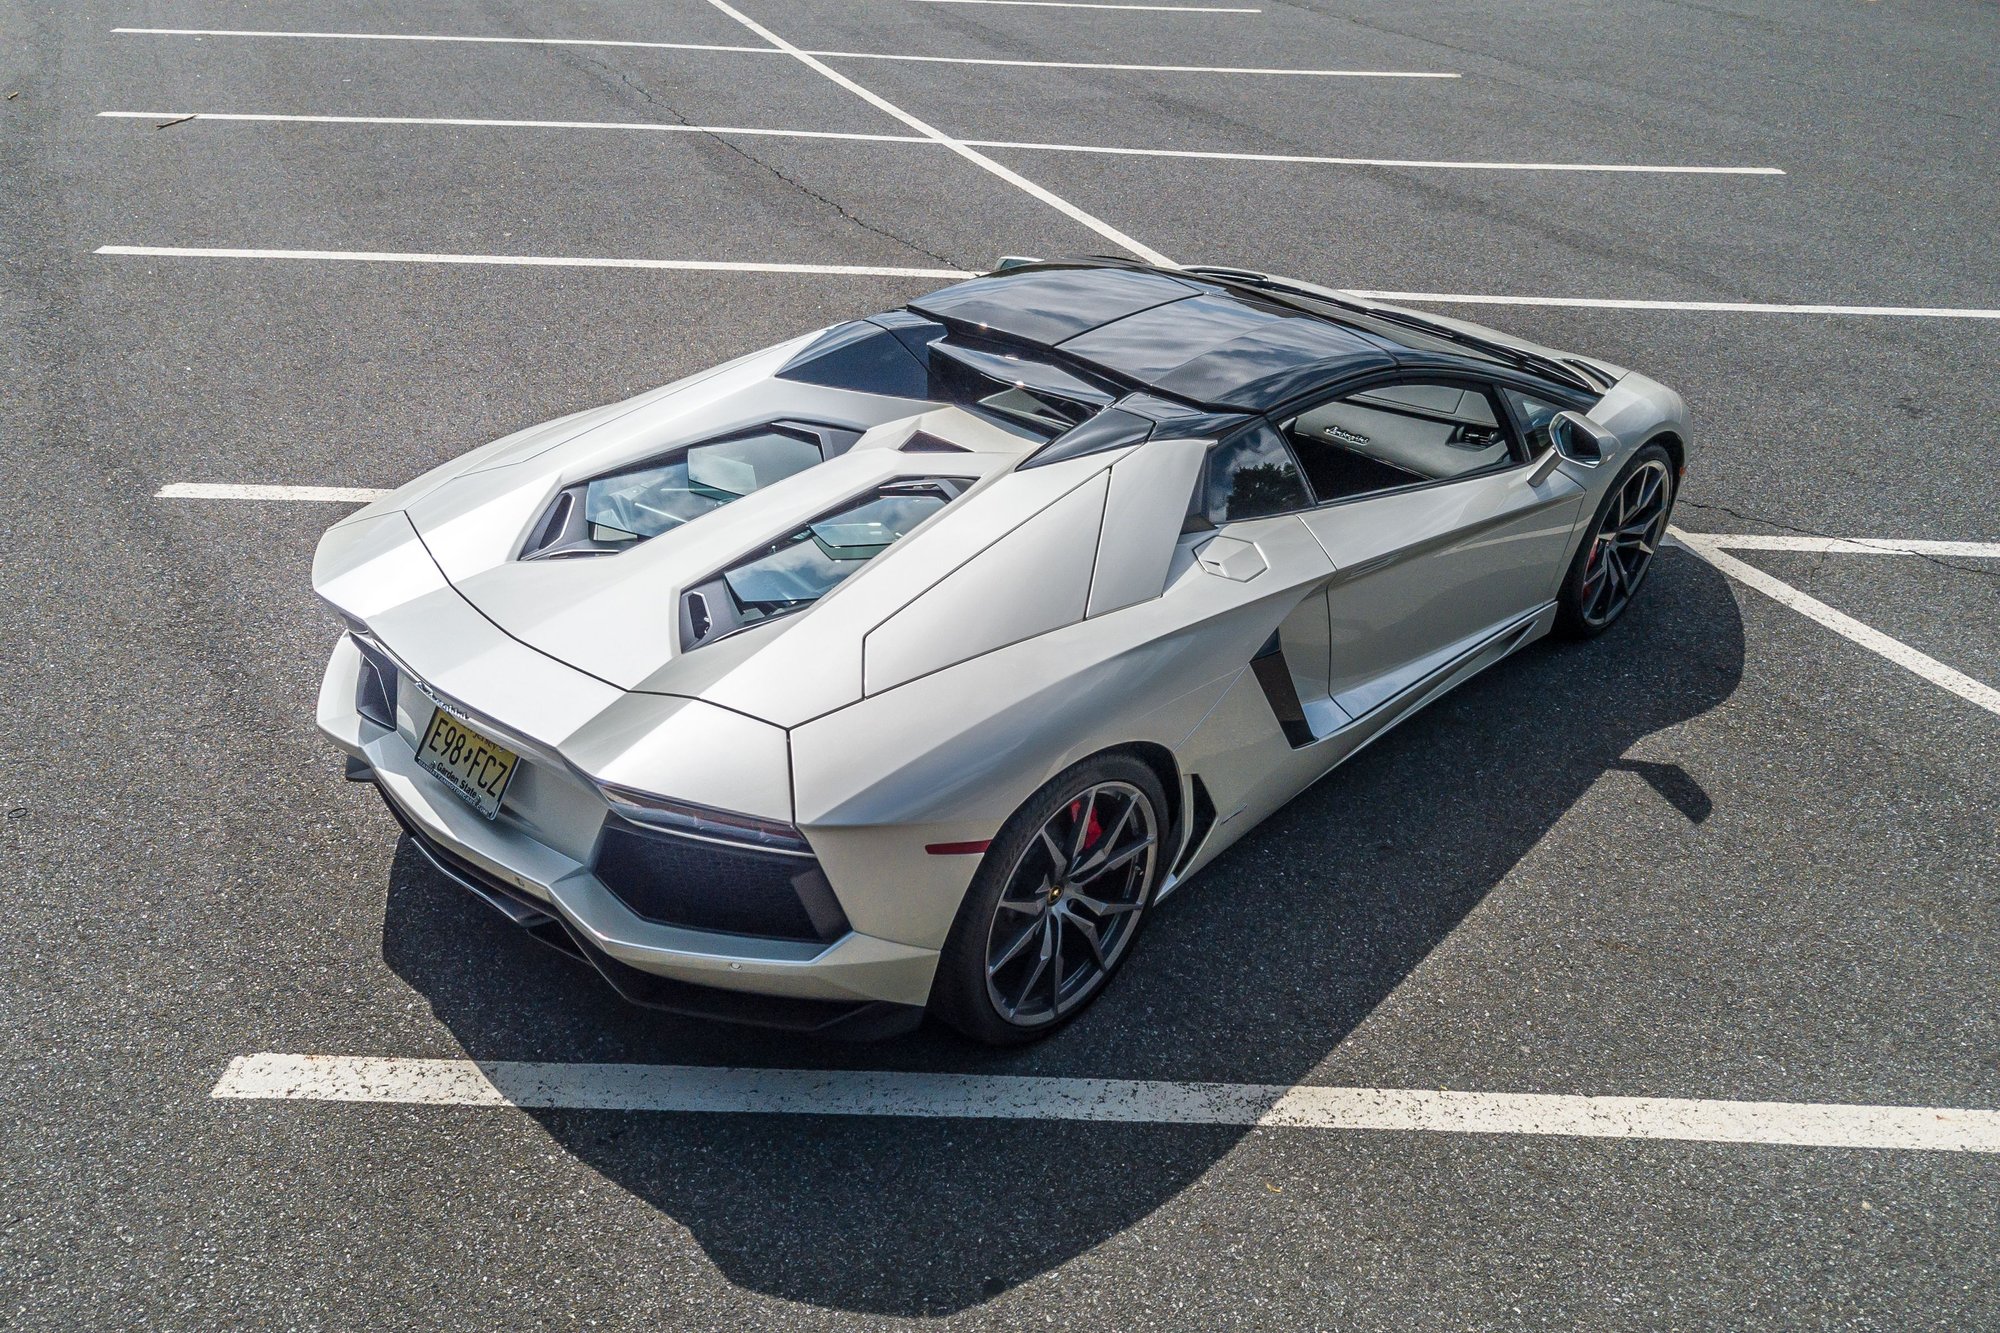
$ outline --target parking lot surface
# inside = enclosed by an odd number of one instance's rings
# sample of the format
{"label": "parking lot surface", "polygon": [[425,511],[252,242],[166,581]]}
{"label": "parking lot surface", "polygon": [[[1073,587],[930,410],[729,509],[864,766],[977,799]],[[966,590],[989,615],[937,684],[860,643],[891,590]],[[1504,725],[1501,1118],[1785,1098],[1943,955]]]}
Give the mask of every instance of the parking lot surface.
{"label": "parking lot surface", "polygon": [[[0,1],[0,551],[0,1107],[0,1321],[24,1327],[824,1326],[924,1319],[976,1326],[1977,1328],[2000,1325],[2000,805],[1999,359],[2000,23],[1987,5],[1668,3],[1050,5],[889,1],[121,0],[86,7]],[[636,1012],[437,875],[312,731],[312,701],[336,624],[308,586],[314,542],[352,501],[177,498],[173,486],[383,488],[527,424],[628,395],[806,330],[889,307],[1008,254],[1149,253],[1386,292],[1646,371],[1686,396],[1699,431],[1671,548],[1623,624],[1587,645],[1538,645],[1451,694],[1310,790],[1165,904],[1106,1000],[1049,1043],[997,1055],[930,1030],[878,1046],[836,1046]],[[1076,1080],[1116,1080],[1165,1107],[1193,1086],[1466,1094],[1466,1116],[1392,1125],[1074,1114]],[[607,1107],[581,1095],[481,1100],[523,1066],[630,1066],[700,1093],[702,1069],[837,1071],[861,1101]],[[390,1063],[389,1082],[474,1072],[433,1102],[227,1093],[233,1062],[271,1052]],[[1019,1104],[951,1112],[918,1074],[1022,1079]],[[1676,1133],[1684,1100],[1755,1133]],[[1800,1103],[1838,1107],[1863,1128],[1829,1144]]]}

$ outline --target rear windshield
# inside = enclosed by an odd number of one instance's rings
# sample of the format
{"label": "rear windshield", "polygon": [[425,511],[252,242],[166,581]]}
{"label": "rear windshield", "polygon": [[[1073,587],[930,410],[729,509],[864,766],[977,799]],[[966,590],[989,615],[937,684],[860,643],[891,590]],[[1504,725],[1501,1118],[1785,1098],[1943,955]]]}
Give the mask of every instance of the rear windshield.
{"label": "rear windshield", "polygon": [[1077,374],[1031,348],[961,333],[946,337],[944,326],[904,313],[839,326],[822,335],[776,373],[779,378],[881,395],[951,403],[1020,435],[1039,440],[1049,440],[1086,421],[1123,392],[1116,386]]}

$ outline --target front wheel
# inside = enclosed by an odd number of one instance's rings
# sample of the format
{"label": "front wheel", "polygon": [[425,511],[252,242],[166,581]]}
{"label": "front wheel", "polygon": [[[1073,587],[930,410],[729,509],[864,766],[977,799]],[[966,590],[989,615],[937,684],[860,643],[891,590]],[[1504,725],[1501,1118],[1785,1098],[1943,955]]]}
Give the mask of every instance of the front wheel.
{"label": "front wheel", "polygon": [[1625,611],[1643,581],[1666,530],[1674,498],[1675,477],[1671,459],[1661,446],[1651,443],[1638,450],[1606,494],[1564,580],[1558,599],[1557,629],[1573,638],[1590,638],[1609,628]]}
{"label": "front wheel", "polygon": [[941,953],[930,1005],[939,1018],[973,1039],[996,1045],[1017,1044],[1045,1035],[1076,1015],[1098,995],[1129,952],[1164,868],[1165,794],[1151,768],[1128,755],[1110,754],[1083,761],[1044,785],[1011,817],[988,849]]}

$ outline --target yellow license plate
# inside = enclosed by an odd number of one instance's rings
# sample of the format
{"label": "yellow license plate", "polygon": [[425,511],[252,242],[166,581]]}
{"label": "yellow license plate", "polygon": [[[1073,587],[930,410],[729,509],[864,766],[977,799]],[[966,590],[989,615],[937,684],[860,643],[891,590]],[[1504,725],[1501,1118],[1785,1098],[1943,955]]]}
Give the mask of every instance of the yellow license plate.
{"label": "yellow license plate", "polygon": [[419,765],[439,778],[488,819],[496,818],[505,789],[518,764],[518,755],[481,734],[457,718],[438,707],[415,753]]}

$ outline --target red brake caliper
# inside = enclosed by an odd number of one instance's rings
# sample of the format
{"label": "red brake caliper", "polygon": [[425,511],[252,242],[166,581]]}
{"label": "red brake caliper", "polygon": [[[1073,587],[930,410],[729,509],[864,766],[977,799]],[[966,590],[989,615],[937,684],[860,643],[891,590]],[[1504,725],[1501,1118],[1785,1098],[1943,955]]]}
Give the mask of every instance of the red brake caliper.
{"label": "red brake caliper", "polygon": [[[1083,846],[1086,850],[1094,846],[1102,836],[1103,832],[1097,811],[1093,805],[1090,815]],[[1079,798],[1071,803],[1068,811],[1073,822],[1080,817],[1083,798]]]}

